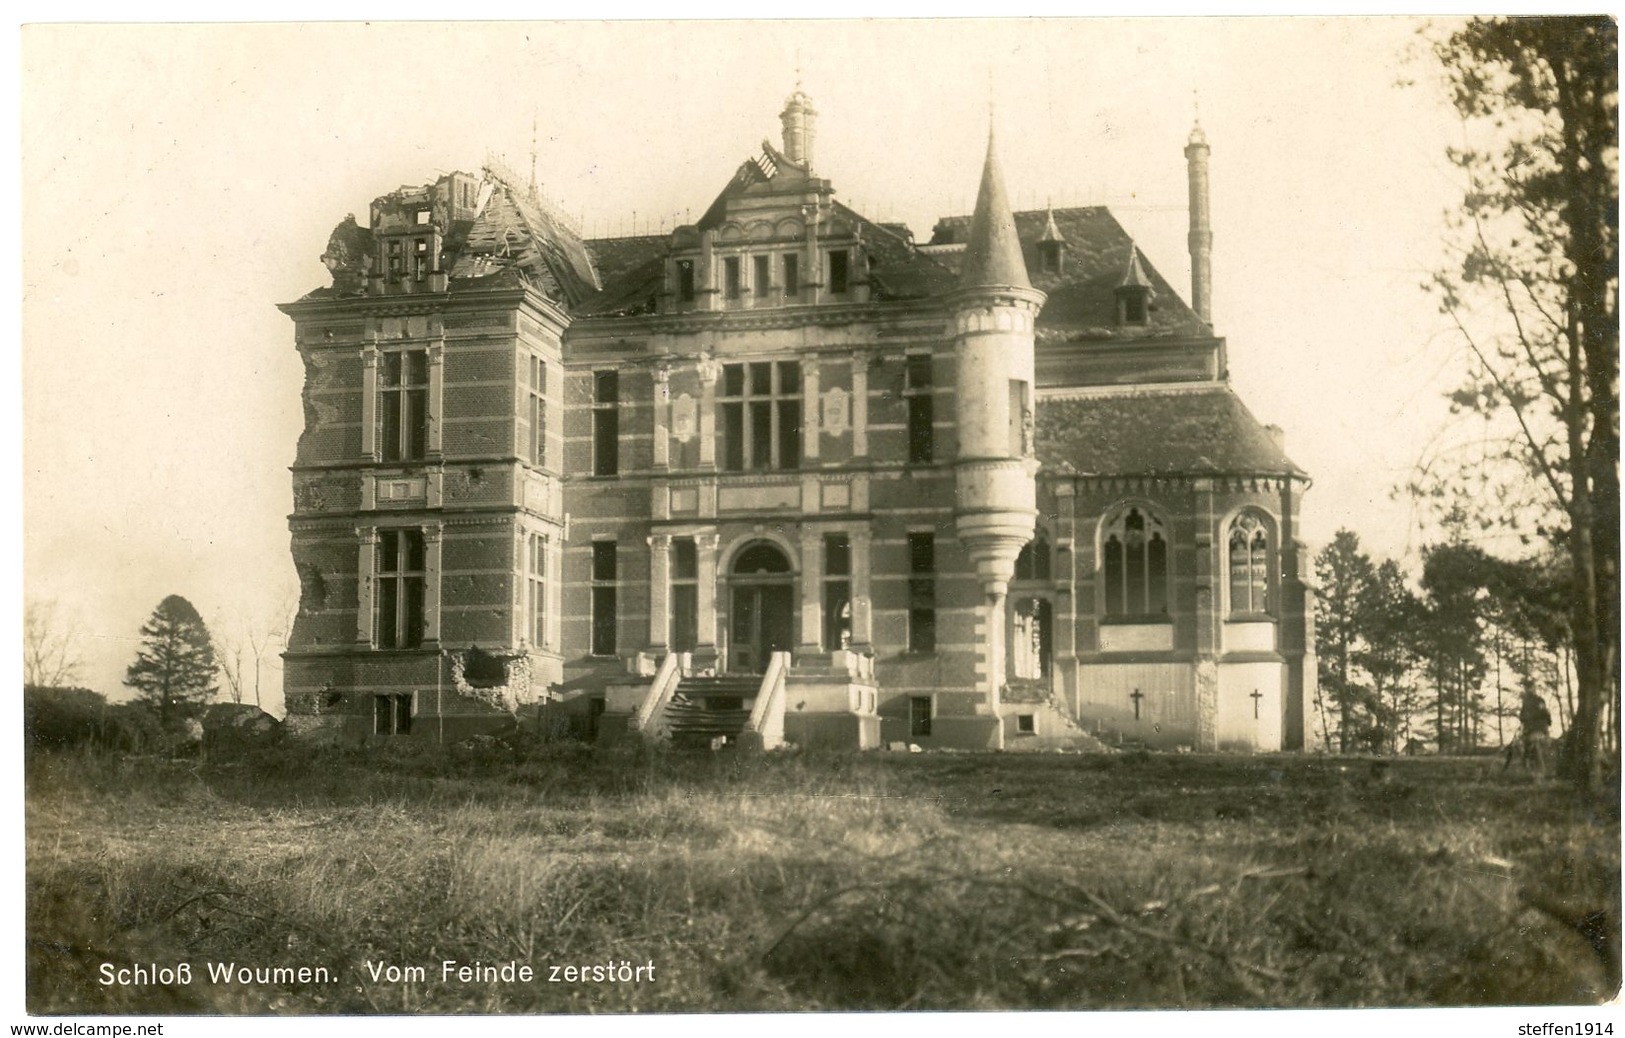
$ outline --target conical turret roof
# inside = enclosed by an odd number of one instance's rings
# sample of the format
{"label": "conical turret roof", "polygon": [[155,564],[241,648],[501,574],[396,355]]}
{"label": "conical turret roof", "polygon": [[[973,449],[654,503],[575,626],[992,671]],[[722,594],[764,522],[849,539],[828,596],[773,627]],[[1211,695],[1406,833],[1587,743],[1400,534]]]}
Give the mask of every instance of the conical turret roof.
{"label": "conical turret roof", "polygon": [[1008,204],[995,152],[995,139],[990,125],[986,159],[961,271],[960,288],[995,287],[1031,288],[1013,216]]}

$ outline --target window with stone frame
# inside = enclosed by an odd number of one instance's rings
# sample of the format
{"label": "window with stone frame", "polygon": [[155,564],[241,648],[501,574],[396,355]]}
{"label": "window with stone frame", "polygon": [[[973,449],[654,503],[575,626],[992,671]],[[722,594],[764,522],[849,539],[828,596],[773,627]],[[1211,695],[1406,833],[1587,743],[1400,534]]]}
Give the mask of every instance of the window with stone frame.
{"label": "window with stone frame", "polygon": [[1018,681],[1042,681],[1050,677],[1053,657],[1053,608],[1051,600],[1051,553],[1047,534],[1041,527],[1018,555],[1009,593],[1011,625],[1008,658],[1011,679]]}
{"label": "window with stone frame", "polygon": [[697,542],[691,537],[672,538],[670,545],[671,624],[670,647],[674,652],[691,652],[697,647],[698,593]]}
{"label": "window with stone frame", "polygon": [[723,468],[728,471],[751,471],[799,468],[801,458],[802,410],[801,364],[797,361],[758,361],[724,365],[718,402],[719,430]]}
{"label": "window with stone frame", "polygon": [[850,253],[842,248],[828,252],[828,266],[829,272],[828,291],[834,295],[845,294],[850,288]]}
{"label": "window with stone frame", "polygon": [[1138,505],[1122,509],[1107,521],[1102,537],[1101,570],[1106,617],[1130,621],[1161,622],[1167,618],[1169,589],[1169,546],[1164,523],[1154,514]]}
{"label": "window with stone frame", "polygon": [[424,636],[426,571],[426,555],[423,532],[416,529],[384,529],[377,532],[374,578],[376,593],[374,645],[380,649],[408,649],[420,647]]}
{"label": "window with stone frame", "polygon": [[906,402],[908,436],[907,453],[909,464],[923,464],[932,462],[934,451],[934,407],[933,362],[931,354],[912,354],[906,357],[903,394]]}
{"label": "window with stone frame", "polygon": [[930,532],[910,532],[908,536],[909,563],[908,604],[908,652],[929,653],[936,650],[936,611],[934,547],[934,534]]}
{"label": "window with stone frame", "polygon": [[428,352],[424,348],[386,351],[382,356],[378,386],[380,455],[384,462],[420,461],[427,455],[428,425]]}
{"label": "window with stone frame", "polygon": [[532,354],[528,358],[527,387],[528,391],[529,449],[525,456],[534,466],[543,467],[546,463],[546,430],[547,408],[546,402],[547,370],[545,359]]}
{"label": "window with stone frame", "polygon": [[786,297],[792,299],[796,297],[800,291],[799,276],[799,255],[792,253],[782,255],[782,265],[784,278],[783,292]]}
{"label": "window with stone frame", "polygon": [[1229,612],[1233,617],[1266,616],[1272,613],[1270,590],[1271,559],[1273,555],[1270,527],[1260,515],[1251,511],[1241,513],[1231,523],[1226,540],[1228,572]]}
{"label": "window with stone frame", "polygon": [[823,594],[823,644],[827,651],[842,650],[850,645],[852,634],[851,573],[851,552],[849,535],[845,533],[829,533],[823,537],[824,561]]}
{"label": "window with stone frame", "polygon": [[770,296],[772,287],[771,280],[771,256],[764,254],[760,254],[753,257],[753,287],[755,298],[764,299]]}
{"label": "window with stone frame", "polygon": [[683,259],[676,262],[677,277],[677,292],[679,303],[693,303],[696,294],[695,265],[693,259]]}
{"label": "window with stone frame", "polygon": [[411,730],[413,693],[375,694],[374,700],[373,732],[377,735],[409,735]]}
{"label": "window with stone frame", "polygon": [[928,696],[915,696],[909,698],[909,709],[910,735],[914,737],[929,737],[932,733],[932,698]]}
{"label": "window with stone frame", "polygon": [[548,646],[546,605],[547,585],[547,555],[550,540],[546,535],[533,533],[528,536],[528,570],[527,579],[528,603],[527,632],[531,646],[539,648]]}
{"label": "window with stone frame", "polygon": [[613,370],[593,371],[593,404],[592,409],[593,431],[593,476],[613,476],[618,474],[618,437],[619,413],[618,372]]}
{"label": "window with stone frame", "polygon": [[590,579],[591,611],[590,654],[596,656],[614,656],[617,650],[617,610],[618,570],[617,543],[613,540],[601,540],[592,542]]}

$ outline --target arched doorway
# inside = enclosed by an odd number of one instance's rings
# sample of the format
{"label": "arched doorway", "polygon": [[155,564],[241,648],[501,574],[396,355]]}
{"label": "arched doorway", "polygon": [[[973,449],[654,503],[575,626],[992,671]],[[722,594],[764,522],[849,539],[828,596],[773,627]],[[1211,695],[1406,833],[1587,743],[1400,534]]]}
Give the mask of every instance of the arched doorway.
{"label": "arched doorway", "polygon": [[772,652],[792,650],[793,644],[793,577],[789,560],[777,546],[767,542],[757,542],[745,547],[735,558],[729,575],[730,613],[728,671],[748,673],[764,673]]}

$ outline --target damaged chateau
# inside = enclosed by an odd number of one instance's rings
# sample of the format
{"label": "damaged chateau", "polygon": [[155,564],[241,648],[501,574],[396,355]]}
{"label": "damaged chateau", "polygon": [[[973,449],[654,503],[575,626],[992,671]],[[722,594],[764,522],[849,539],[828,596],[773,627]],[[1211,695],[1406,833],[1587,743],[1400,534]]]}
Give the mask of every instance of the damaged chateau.
{"label": "damaged chateau", "polygon": [[898,740],[930,747],[1005,748],[1102,742],[1200,750],[1302,749],[1315,676],[1311,595],[1296,523],[1306,476],[1234,394],[1210,311],[1209,145],[1199,126],[1187,141],[1192,281],[1187,304],[1105,207],[1010,211],[991,134],[974,213],[941,219],[923,244],[904,225],[873,222],[840,202],[814,163],[817,112],[799,89],[781,111],[782,141],[745,160],[698,221],[664,234],[590,240],[514,175],[497,166],[387,193],[335,229],[323,257],[332,283],[286,305],[306,373],[290,527],[302,598],[284,661],[289,728],[307,736],[356,743],[400,737],[450,741],[513,724],[590,739],[870,748]]}

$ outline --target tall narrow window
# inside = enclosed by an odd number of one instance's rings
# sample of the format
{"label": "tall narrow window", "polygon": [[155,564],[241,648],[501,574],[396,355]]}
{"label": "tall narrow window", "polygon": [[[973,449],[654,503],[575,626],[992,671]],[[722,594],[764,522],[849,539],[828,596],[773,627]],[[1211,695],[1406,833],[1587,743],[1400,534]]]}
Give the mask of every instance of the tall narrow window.
{"label": "tall narrow window", "polygon": [[424,280],[429,272],[429,266],[428,241],[424,239],[416,239],[414,243],[415,248],[414,263],[414,276],[416,280]]}
{"label": "tall narrow window", "polygon": [[932,462],[934,449],[933,436],[934,407],[933,388],[933,361],[929,354],[907,356],[905,371],[904,394],[907,403],[908,425],[908,461],[915,464]]}
{"label": "tall narrow window", "polygon": [[847,533],[825,534],[823,539],[824,555],[823,636],[824,647],[828,652],[847,648],[851,641],[852,630],[850,541]]}
{"label": "tall narrow window", "polygon": [[911,736],[923,736],[927,737],[931,735],[932,706],[931,697],[927,696],[910,697],[909,703],[910,731]]}
{"label": "tall narrow window", "polygon": [[534,355],[529,358],[528,388],[529,392],[529,460],[538,467],[546,465],[546,405],[547,371],[544,359]]}
{"label": "tall narrow window", "polygon": [[849,253],[845,250],[831,250],[828,255],[829,271],[829,293],[834,294],[843,294],[847,292],[849,287]]}
{"label": "tall narrow window", "polygon": [[723,262],[725,297],[731,300],[740,298],[742,294],[741,261],[739,257],[726,257]]}
{"label": "tall narrow window", "polygon": [[421,644],[424,630],[425,551],[423,533],[418,530],[379,530],[378,534],[375,571],[376,605],[375,645],[381,649],[397,649],[416,648]]}
{"label": "tall narrow window", "polygon": [[597,656],[611,656],[616,653],[617,635],[617,546],[615,541],[593,541],[592,546],[591,575],[591,654]]}
{"label": "tall narrow window", "polygon": [[546,627],[547,560],[548,538],[540,534],[531,534],[529,538],[528,597],[528,633],[532,647],[545,647],[548,643]]}
{"label": "tall narrow window", "polygon": [[399,277],[403,271],[402,245],[400,239],[392,239],[389,243],[388,253],[389,257],[389,272],[392,277]]}
{"label": "tall narrow window", "polygon": [[771,292],[771,257],[766,255],[758,255],[753,258],[753,283],[754,295],[758,298],[767,298]]}
{"label": "tall narrow window", "polygon": [[693,538],[674,538],[671,543],[671,634],[671,650],[679,652],[690,652],[696,648],[698,608],[697,600],[698,580],[696,544]]}
{"label": "tall narrow window", "polygon": [[690,259],[677,260],[677,288],[679,301],[685,303],[693,302],[695,298],[695,277],[694,262]]}
{"label": "tall narrow window", "polygon": [[383,355],[379,389],[382,459],[387,462],[418,460],[425,457],[427,444],[428,402],[427,350],[390,351]]}
{"label": "tall narrow window", "polygon": [[1107,616],[1161,620],[1167,614],[1168,544],[1162,524],[1155,516],[1131,506],[1107,524],[1102,543],[1102,572]]}
{"label": "tall narrow window", "polygon": [[795,298],[800,291],[799,276],[799,257],[795,254],[784,254],[783,259],[783,269],[784,279],[783,290],[786,297]]}
{"label": "tall narrow window", "polygon": [[1231,614],[1266,614],[1270,611],[1269,594],[1269,535],[1263,523],[1255,514],[1240,515],[1232,524],[1228,540],[1230,603]]}
{"label": "tall narrow window", "polygon": [[724,469],[732,471],[798,468],[800,462],[801,426],[801,366],[796,360],[724,365],[719,407]]}
{"label": "tall narrow window", "polygon": [[1008,381],[1009,452],[1011,457],[1031,457],[1034,450],[1034,419],[1028,381],[1012,379]]}
{"label": "tall narrow window", "polygon": [[1042,680],[1049,676],[1051,667],[1052,607],[1046,598],[1022,596],[1012,601],[1012,637],[1009,651],[1012,677],[1019,680]]}
{"label": "tall narrow window", "polygon": [[618,474],[618,371],[594,371],[593,432],[593,475],[610,476]]}
{"label": "tall narrow window", "polygon": [[909,605],[908,648],[910,652],[926,653],[936,651],[936,612],[935,589],[934,534],[930,532],[916,532],[908,534],[909,562]]}

